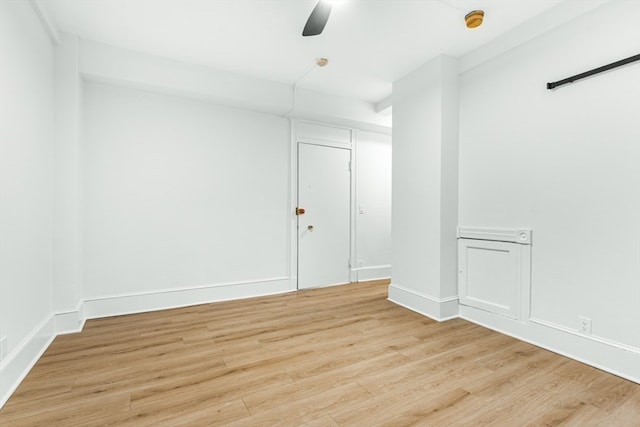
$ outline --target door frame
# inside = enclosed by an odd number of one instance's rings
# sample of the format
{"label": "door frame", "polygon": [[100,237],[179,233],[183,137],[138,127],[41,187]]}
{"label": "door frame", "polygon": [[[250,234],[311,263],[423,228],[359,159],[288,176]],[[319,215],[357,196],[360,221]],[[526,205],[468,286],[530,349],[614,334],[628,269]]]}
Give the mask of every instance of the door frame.
{"label": "door frame", "polygon": [[[312,121],[291,119],[290,173],[289,210],[290,221],[289,236],[290,259],[289,264],[290,290],[298,290],[298,218],[295,212],[298,201],[298,147],[300,143],[347,149],[350,153],[350,205],[349,226],[350,230],[349,243],[349,278],[351,282],[357,281],[356,261],[357,257],[355,244],[356,240],[356,157],[355,153],[357,130],[347,127]],[[348,140],[342,140],[328,136],[324,137],[315,135],[311,136],[300,130],[301,125],[307,125],[339,131],[344,134],[348,133]]]}

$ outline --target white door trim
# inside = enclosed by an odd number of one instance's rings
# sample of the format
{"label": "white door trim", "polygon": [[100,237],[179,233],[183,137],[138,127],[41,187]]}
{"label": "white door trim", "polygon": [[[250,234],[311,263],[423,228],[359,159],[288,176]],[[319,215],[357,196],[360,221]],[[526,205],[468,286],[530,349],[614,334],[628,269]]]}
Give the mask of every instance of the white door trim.
{"label": "white door trim", "polygon": [[[298,143],[304,143],[338,148],[349,149],[351,156],[351,185],[350,208],[350,237],[349,241],[350,249],[350,280],[353,282],[357,281],[357,272],[355,264],[357,257],[355,244],[356,240],[356,175],[355,171],[356,147],[355,140],[357,133],[356,129],[341,126],[304,120],[291,119],[290,174],[290,191],[289,195],[290,205],[290,219],[289,240],[290,260],[289,264],[290,280],[290,290],[298,290],[298,219],[295,213],[298,200]],[[350,136],[348,141],[324,140],[316,136],[312,138],[299,133],[299,124],[306,125],[312,125],[348,131]]]}
{"label": "white door trim", "polygon": [[297,202],[298,167],[297,162],[298,157],[297,136],[297,121],[290,118],[290,133],[291,137],[289,154],[290,158],[290,172],[289,211],[290,224],[289,231],[289,272],[290,282],[289,286],[291,290],[297,290],[297,258],[298,248],[297,217],[295,213]]}

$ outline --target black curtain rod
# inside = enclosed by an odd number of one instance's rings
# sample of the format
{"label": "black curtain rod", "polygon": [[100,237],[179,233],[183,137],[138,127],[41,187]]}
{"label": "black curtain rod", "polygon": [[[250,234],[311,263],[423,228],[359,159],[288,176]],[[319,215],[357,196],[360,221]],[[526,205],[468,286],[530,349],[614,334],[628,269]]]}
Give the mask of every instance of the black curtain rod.
{"label": "black curtain rod", "polygon": [[596,74],[604,72],[609,70],[615,68],[640,60],[640,54],[638,54],[619,61],[590,70],[583,73],[579,74],[551,83],[547,83],[547,89],[551,90],[559,86],[579,80],[590,76]]}

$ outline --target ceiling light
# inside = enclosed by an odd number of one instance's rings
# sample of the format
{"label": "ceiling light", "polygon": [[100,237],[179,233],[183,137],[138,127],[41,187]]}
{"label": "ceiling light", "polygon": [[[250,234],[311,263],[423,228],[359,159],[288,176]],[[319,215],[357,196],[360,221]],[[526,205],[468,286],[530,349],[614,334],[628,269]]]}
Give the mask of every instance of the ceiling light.
{"label": "ceiling light", "polygon": [[469,28],[475,28],[480,26],[483,22],[484,15],[484,11],[482,10],[476,10],[469,12],[465,17],[466,26]]}
{"label": "ceiling light", "polygon": [[319,67],[323,67],[327,65],[329,61],[328,60],[327,58],[318,58],[316,61],[316,65]]}

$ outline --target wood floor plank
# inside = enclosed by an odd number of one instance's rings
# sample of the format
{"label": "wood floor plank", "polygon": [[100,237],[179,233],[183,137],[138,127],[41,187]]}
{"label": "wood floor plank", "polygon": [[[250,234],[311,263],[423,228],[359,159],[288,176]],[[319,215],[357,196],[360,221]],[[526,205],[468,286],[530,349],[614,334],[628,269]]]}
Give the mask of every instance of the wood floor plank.
{"label": "wood floor plank", "polygon": [[429,419],[431,415],[448,407],[460,402],[468,397],[470,393],[460,388],[441,383],[442,387],[426,385],[416,385],[374,397],[366,402],[342,408],[329,414],[340,425],[350,426],[369,425],[410,425],[416,421]]}
{"label": "wood floor plank", "polygon": [[339,427],[339,425],[329,416],[324,416],[322,417],[309,422],[307,422],[301,425],[301,427]]}
{"label": "wood floor plank", "polygon": [[241,399],[235,399],[217,403],[215,403],[205,400],[184,403],[177,410],[151,411],[147,411],[131,410],[127,417],[117,421],[114,425],[136,427],[140,427],[164,425],[171,426],[193,426],[224,425],[239,419],[244,419],[250,415]]}
{"label": "wood floor plank", "polygon": [[356,383],[352,382],[322,392],[306,395],[301,398],[295,395],[291,395],[289,400],[286,404],[270,408],[264,411],[257,412],[249,417],[229,424],[231,426],[263,425],[268,426],[289,426],[307,423],[338,408],[368,401],[370,397],[369,393]]}
{"label": "wood floor plank", "polygon": [[276,395],[270,388],[250,392],[242,397],[250,412],[264,411],[277,406],[286,406],[293,395],[301,398],[328,391],[367,376],[372,372],[388,369],[404,364],[404,360],[400,355],[388,353],[355,364],[337,369],[326,375],[322,375],[321,381],[315,377],[303,378],[281,387]]}
{"label": "wood floor plank", "polygon": [[607,420],[598,420],[596,426],[606,426],[608,420],[614,420],[621,426],[627,426],[640,425],[640,388],[636,388],[635,392],[623,404],[619,405],[610,411],[607,416]]}
{"label": "wood floor plank", "polygon": [[387,301],[388,280],[309,290],[266,297],[207,304],[170,310],[90,320],[81,333],[57,337],[0,412],[0,426],[254,426],[406,426],[640,426],[640,385],[460,319],[440,323]]}

